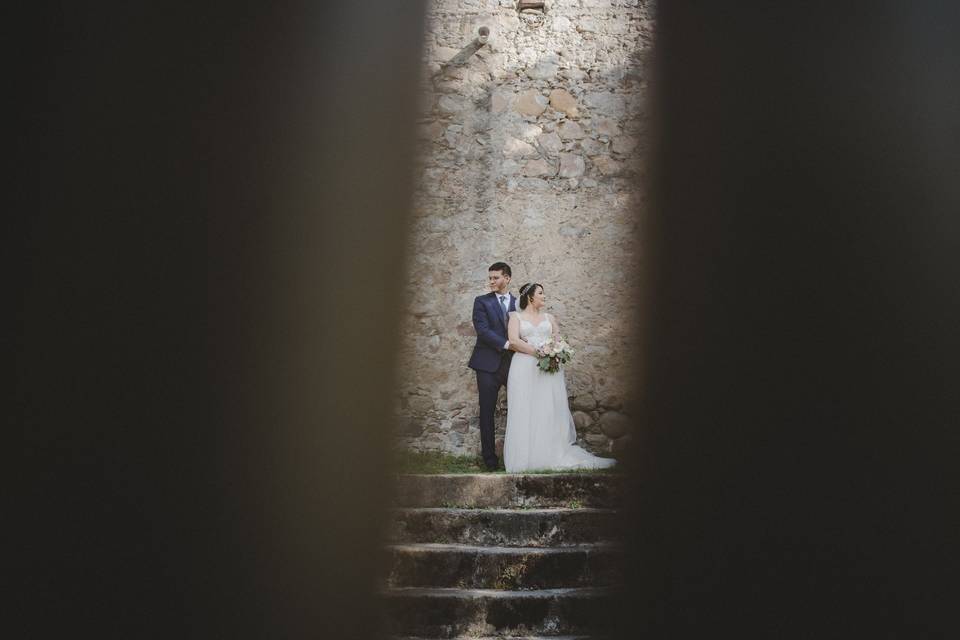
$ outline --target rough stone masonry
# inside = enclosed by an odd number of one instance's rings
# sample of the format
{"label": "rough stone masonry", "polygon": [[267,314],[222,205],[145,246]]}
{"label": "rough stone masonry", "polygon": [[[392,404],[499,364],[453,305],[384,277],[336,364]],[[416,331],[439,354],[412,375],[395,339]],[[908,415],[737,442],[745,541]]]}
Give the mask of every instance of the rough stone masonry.
{"label": "rough stone masonry", "polygon": [[[643,108],[654,27],[652,3],[635,0],[553,0],[541,10],[519,10],[516,0],[433,0],[428,7],[419,134],[421,145],[406,289],[408,305],[402,337],[398,441],[407,448],[466,454],[479,452],[478,410],[475,374],[466,366],[475,338],[471,322],[472,299],[486,292],[487,265],[502,259],[513,267],[512,291],[528,280],[544,283],[549,308],[578,353],[565,372],[580,444],[593,451],[617,453],[631,441],[631,331],[636,315],[632,278],[639,262],[636,209],[645,203],[640,189],[647,125]],[[488,43],[463,60],[480,27],[490,28]],[[502,440],[507,408],[503,393],[497,413],[498,442]]]}

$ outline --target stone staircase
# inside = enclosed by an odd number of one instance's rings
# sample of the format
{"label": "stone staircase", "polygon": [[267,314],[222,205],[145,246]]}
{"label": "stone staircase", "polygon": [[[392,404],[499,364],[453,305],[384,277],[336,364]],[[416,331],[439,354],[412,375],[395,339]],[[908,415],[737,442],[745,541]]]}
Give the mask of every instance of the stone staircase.
{"label": "stone staircase", "polygon": [[608,630],[610,598],[622,580],[620,550],[612,538],[622,476],[614,473],[578,474],[473,474],[400,476],[389,545],[390,569],[384,590],[389,615],[390,633],[396,638],[549,637],[555,640],[594,637]]}

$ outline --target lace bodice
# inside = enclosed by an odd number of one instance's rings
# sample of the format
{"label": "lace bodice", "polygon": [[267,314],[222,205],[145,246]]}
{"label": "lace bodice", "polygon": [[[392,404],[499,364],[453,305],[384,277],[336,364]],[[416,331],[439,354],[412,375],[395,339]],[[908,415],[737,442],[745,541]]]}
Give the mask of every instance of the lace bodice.
{"label": "lace bodice", "polygon": [[526,320],[518,315],[520,323],[519,329],[520,337],[525,341],[537,348],[544,344],[552,335],[552,325],[546,317],[537,325]]}

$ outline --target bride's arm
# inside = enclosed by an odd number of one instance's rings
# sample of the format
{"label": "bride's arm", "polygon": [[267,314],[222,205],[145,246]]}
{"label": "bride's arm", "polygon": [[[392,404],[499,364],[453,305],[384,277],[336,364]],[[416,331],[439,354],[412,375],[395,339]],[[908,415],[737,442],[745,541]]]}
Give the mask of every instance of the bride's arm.
{"label": "bride's arm", "polygon": [[519,320],[515,312],[512,312],[509,317],[508,326],[508,338],[511,351],[512,350],[537,357],[537,350],[529,344],[521,339],[519,335]]}

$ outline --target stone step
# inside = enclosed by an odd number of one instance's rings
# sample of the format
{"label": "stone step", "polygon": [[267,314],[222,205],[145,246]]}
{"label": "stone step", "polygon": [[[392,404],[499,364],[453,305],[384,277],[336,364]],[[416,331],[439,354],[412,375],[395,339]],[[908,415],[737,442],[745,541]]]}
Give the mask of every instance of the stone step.
{"label": "stone step", "polygon": [[614,508],[618,506],[623,479],[622,473],[510,474],[489,473],[485,474],[399,474],[395,504],[400,507],[491,508],[508,508],[585,507]]}
{"label": "stone step", "polygon": [[601,542],[612,537],[615,527],[616,511],[611,509],[585,508],[509,509],[423,508],[395,508],[391,522],[390,541],[398,543],[404,542],[466,544],[522,547],[558,546]]}
{"label": "stone step", "polygon": [[419,588],[388,589],[385,593],[392,635],[450,639],[459,636],[555,636],[603,633],[610,630],[610,602],[614,592],[607,588],[568,588],[525,591]]}
{"label": "stone step", "polygon": [[[580,635],[574,636],[560,636],[552,635],[550,636],[511,636],[508,638],[501,636],[485,636],[481,637],[467,636],[457,636],[451,640],[604,640],[596,636],[584,636]],[[399,636],[394,636],[389,640],[432,640],[434,639],[409,636],[403,637]]]}
{"label": "stone step", "polygon": [[612,586],[622,583],[622,554],[618,548],[609,544],[590,544],[552,548],[536,547],[496,547],[453,544],[428,544],[394,545],[390,547],[391,569],[387,582],[389,587],[451,587],[477,589],[502,589],[509,590],[599,586]]}

